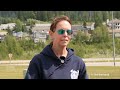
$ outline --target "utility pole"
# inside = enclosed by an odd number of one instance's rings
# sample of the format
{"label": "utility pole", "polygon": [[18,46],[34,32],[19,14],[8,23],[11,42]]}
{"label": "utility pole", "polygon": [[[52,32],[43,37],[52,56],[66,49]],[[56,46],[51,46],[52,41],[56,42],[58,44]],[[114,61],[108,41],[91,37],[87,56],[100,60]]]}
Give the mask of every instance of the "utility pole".
{"label": "utility pole", "polygon": [[112,12],[112,31],[113,43],[113,55],[114,65],[115,67],[115,38],[114,29],[113,16],[113,10]]}

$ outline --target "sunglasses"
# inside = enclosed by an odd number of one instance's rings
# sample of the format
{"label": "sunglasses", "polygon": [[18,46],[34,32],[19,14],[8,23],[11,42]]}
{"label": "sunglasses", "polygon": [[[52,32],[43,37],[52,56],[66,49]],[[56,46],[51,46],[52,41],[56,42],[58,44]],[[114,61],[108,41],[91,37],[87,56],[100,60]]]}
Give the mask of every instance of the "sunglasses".
{"label": "sunglasses", "polygon": [[59,35],[61,35],[65,33],[66,31],[68,35],[72,35],[73,33],[73,31],[71,30],[65,30],[61,29],[57,31]]}

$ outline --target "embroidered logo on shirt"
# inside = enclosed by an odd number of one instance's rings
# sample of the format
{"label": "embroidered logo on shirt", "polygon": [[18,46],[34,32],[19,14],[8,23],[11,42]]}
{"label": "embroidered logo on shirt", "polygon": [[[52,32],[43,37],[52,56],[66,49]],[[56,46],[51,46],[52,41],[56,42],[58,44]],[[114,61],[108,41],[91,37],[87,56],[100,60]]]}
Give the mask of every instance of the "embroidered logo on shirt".
{"label": "embroidered logo on shirt", "polygon": [[79,70],[76,71],[72,69],[70,72],[71,72],[71,79],[77,79],[79,74]]}

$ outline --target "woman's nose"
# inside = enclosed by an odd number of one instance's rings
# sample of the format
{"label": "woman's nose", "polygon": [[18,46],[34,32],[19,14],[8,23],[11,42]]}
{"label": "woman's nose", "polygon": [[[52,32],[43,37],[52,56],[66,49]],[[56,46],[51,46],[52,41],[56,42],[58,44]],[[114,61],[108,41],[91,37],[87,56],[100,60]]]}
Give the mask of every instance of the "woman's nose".
{"label": "woman's nose", "polygon": [[64,34],[66,37],[68,35],[66,30]]}

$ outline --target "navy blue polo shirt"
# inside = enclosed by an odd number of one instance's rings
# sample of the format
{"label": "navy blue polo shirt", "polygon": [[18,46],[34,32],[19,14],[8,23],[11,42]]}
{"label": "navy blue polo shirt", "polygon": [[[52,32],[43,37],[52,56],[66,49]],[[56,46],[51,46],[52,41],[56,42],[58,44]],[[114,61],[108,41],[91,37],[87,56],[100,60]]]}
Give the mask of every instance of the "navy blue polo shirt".
{"label": "navy blue polo shirt", "polygon": [[74,54],[74,50],[69,48],[67,48],[68,54],[66,58],[62,57],[64,58],[58,58],[54,53],[51,47],[51,45],[47,45],[40,54],[35,55],[31,61],[30,61],[27,71],[25,78],[26,79],[88,79],[88,77],[85,64],[82,59]]}

